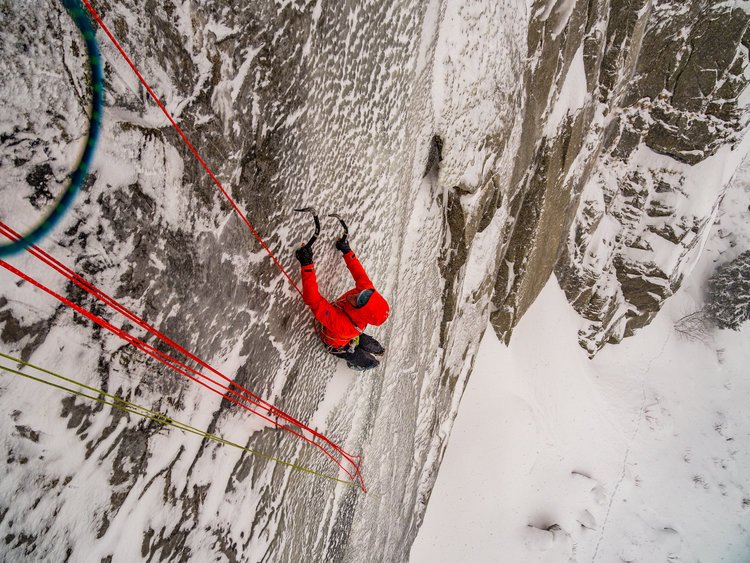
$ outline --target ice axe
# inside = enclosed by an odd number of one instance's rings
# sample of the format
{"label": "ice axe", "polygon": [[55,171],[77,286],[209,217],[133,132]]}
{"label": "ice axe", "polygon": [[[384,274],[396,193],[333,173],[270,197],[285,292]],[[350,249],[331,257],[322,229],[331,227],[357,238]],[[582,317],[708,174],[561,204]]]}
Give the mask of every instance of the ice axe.
{"label": "ice axe", "polygon": [[317,240],[320,232],[320,221],[318,216],[317,211],[314,207],[306,207],[304,208],[295,208],[294,211],[303,213],[308,212],[312,214],[314,220],[315,228],[315,232],[309,240],[304,246],[312,247],[313,243]]}
{"label": "ice axe", "polygon": [[337,219],[341,225],[343,229],[343,234],[340,240],[343,239],[347,239],[348,237],[348,227],[346,223],[342,217],[338,214],[334,213],[328,215],[328,217],[333,217]]}

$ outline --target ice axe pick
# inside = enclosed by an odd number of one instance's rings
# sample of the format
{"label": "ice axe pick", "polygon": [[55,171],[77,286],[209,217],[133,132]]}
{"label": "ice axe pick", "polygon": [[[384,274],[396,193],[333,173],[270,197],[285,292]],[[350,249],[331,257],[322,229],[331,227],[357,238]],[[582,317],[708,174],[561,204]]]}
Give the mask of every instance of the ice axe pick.
{"label": "ice axe pick", "polygon": [[328,215],[329,217],[333,217],[337,219],[341,225],[343,229],[343,234],[341,238],[341,239],[345,239],[348,238],[348,227],[346,223],[342,217],[338,214],[334,213]]}

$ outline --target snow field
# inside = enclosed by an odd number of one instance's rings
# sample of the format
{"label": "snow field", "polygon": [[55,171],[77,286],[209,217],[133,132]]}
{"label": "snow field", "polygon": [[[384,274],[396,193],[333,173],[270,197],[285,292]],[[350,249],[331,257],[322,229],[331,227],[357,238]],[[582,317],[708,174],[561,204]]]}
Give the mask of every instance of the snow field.
{"label": "snow field", "polygon": [[742,469],[750,462],[750,454],[742,447],[750,435],[750,418],[744,406],[750,398],[746,365],[750,365],[749,326],[740,333],[720,332],[716,349],[680,339],[670,329],[680,304],[673,303],[651,326],[615,347],[607,348],[590,362],[575,341],[576,317],[552,279],[519,325],[509,349],[500,344],[491,329],[485,333],[473,377],[468,385],[423,526],[411,551],[411,561],[663,561],[740,561],[750,548],[747,531],[750,520],[750,480]]}

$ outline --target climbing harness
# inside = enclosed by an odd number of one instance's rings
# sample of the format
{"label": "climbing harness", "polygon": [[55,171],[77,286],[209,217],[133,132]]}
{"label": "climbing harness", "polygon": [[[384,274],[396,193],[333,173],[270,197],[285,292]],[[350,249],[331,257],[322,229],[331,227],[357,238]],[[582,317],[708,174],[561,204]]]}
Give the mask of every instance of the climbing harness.
{"label": "climbing harness", "polygon": [[104,78],[101,59],[93,28],[84,9],[79,0],[61,0],[64,6],[74,21],[85,42],[88,56],[91,84],[91,105],[86,143],[77,165],[71,174],[69,183],[46,216],[30,231],[15,241],[0,244],[0,257],[10,256],[39,241],[51,231],[70,208],[76,196],[85,182],[95,151],[101,128],[104,100]]}

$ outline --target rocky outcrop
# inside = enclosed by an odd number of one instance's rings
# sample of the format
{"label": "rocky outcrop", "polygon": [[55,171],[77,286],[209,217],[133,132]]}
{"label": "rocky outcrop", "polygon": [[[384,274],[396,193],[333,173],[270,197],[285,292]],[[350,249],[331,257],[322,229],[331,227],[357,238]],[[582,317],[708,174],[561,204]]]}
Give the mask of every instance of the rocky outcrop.
{"label": "rocky outcrop", "polygon": [[[602,126],[603,135],[593,174],[586,179],[580,208],[555,272],[571,303],[586,321],[580,333],[580,342],[592,355],[607,342],[616,342],[645,325],[658,313],[665,299],[672,295],[695,263],[727,183],[747,150],[740,146],[747,126],[747,103],[743,95],[748,80],[748,13],[742,8],[720,3],[646,2],[638,13],[626,51],[631,62],[624,68],[617,63],[624,51],[610,32],[595,94],[600,104],[606,104]],[[629,28],[621,23],[633,18],[630,2],[613,13],[613,29]]]}
{"label": "rocky outcrop", "polygon": [[586,2],[537,2],[529,25],[528,60],[524,76],[524,119],[522,139],[508,184],[510,218],[500,254],[491,321],[498,335],[508,342],[515,324],[533,301],[553,270],[571,302],[584,320],[579,341],[592,355],[607,342],[616,342],[648,323],[690,270],[726,184],[746,151],[740,146],[747,126],[747,103],[741,96],[748,82],[746,36],[748,16],[744,9],[716,3],[598,1]]}

